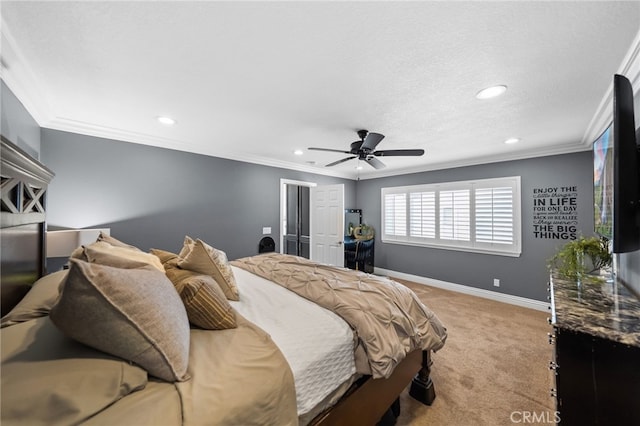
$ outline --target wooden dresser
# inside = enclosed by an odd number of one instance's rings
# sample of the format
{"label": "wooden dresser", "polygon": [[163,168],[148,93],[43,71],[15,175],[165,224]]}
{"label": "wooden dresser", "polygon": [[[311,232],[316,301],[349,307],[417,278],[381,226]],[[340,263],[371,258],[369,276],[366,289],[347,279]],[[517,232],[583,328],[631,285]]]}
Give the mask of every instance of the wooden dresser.
{"label": "wooden dresser", "polygon": [[549,285],[552,315],[550,319],[554,331],[549,337],[549,342],[554,345],[555,359],[550,362],[550,367],[555,373],[556,388],[551,391],[555,395],[561,425],[640,425],[640,300],[623,285],[605,277],[587,277],[579,282],[562,279],[552,273]]}

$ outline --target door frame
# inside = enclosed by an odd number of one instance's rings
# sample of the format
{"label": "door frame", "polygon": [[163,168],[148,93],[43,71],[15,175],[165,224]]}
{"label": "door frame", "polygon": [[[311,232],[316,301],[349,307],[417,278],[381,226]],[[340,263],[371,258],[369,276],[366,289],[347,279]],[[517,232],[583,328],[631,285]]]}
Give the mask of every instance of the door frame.
{"label": "door frame", "polygon": [[[310,221],[311,229],[310,236],[312,241],[315,237],[315,243],[311,241],[310,259],[314,261],[339,266],[344,266],[344,221],[345,217],[344,202],[344,197],[345,187],[344,183],[335,184],[320,185],[310,190]],[[322,216],[318,217],[318,200],[317,193],[321,188],[329,198],[324,199],[322,205],[329,207]],[[331,193],[335,190],[328,188],[333,188],[341,194],[338,210],[331,211],[332,204],[329,200]],[[337,219],[337,228],[332,227],[330,222],[332,217]],[[319,241],[323,248],[320,256],[316,251]],[[320,233],[316,221],[321,222],[320,229]],[[331,247],[336,248],[335,252],[333,257]]]}
{"label": "door frame", "polygon": [[[280,253],[284,255],[284,234],[285,236],[284,220],[286,209],[286,185],[294,185],[310,187],[316,187],[318,184],[314,182],[300,181],[288,179],[280,178],[280,203],[279,226],[280,230],[279,234],[280,248]],[[312,237],[310,234],[310,248],[313,241]],[[311,198],[308,202],[311,203]],[[310,210],[311,205],[309,205]]]}

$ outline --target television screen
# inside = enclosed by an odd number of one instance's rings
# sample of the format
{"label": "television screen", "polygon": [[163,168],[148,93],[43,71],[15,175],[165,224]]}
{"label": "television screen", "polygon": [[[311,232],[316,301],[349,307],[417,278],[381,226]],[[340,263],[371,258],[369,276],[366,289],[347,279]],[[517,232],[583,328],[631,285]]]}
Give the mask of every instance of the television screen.
{"label": "television screen", "polygon": [[631,252],[640,249],[640,210],[639,206],[640,194],[640,171],[638,147],[635,135],[636,131],[634,119],[634,96],[631,83],[625,76],[615,75],[613,89],[613,168],[613,253],[620,253]]}
{"label": "television screen", "polygon": [[595,225],[594,229],[595,233],[608,239],[613,238],[613,185],[614,181],[613,172],[613,149],[612,128],[610,125],[597,140],[593,144],[593,167],[594,217]]}

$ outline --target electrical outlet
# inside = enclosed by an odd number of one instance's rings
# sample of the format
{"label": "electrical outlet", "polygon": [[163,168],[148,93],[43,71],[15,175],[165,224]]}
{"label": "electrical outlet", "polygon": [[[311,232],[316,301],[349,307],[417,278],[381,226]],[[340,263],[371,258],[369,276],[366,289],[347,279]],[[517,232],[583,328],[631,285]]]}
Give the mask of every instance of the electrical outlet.
{"label": "electrical outlet", "polygon": [[500,287],[500,280],[498,279],[493,279],[493,285],[496,287]]}
{"label": "electrical outlet", "polygon": [[271,227],[263,227],[262,231],[263,233],[263,235],[267,235],[271,234]]}

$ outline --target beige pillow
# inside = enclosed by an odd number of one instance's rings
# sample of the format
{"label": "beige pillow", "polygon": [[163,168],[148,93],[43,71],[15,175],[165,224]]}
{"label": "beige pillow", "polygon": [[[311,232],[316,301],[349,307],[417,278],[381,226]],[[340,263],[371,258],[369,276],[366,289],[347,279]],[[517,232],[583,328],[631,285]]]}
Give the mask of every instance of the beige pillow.
{"label": "beige pillow", "polygon": [[186,257],[191,251],[192,250],[195,243],[195,242],[191,237],[187,236],[185,236],[182,249],[181,250],[178,255],[178,257],[182,259]]}
{"label": "beige pillow", "polygon": [[222,329],[237,328],[235,311],[229,303],[220,287],[211,276],[201,274],[192,271],[177,269],[167,269],[167,275],[179,292],[186,309],[189,321],[200,328],[213,330]]}
{"label": "beige pillow", "polygon": [[109,235],[105,234],[101,231],[97,239],[97,242],[104,242],[116,247],[127,248],[135,250],[141,251],[140,249],[132,245],[127,244]]}
{"label": "beige pillow", "polygon": [[182,293],[182,288],[187,279],[194,276],[203,275],[197,272],[183,269],[179,268],[172,268],[166,270],[166,275],[175,287],[178,293]]}
{"label": "beige pillow", "polygon": [[84,251],[85,247],[83,246],[79,246],[71,253],[70,258],[83,260],[84,261],[88,261]]}
{"label": "beige pillow", "polygon": [[152,254],[143,252],[139,250],[125,247],[111,245],[105,242],[97,242],[89,245],[84,248],[84,253],[88,261],[92,263],[106,264],[112,266],[121,266],[114,263],[114,259],[106,261],[104,257],[121,258],[125,264],[130,261],[144,263],[152,266],[164,273],[164,267],[157,256]]}
{"label": "beige pillow", "polygon": [[59,296],[61,283],[66,278],[67,270],[61,270],[45,276],[33,283],[32,287],[20,302],[6,315],[1,320],[0,327],[4,327],[47,315]]}
{"label": "beige pillow", "polygon": [[[122,242],[110,236],[100,232],[96,242],[97,243],[105,244],[114,247],[122,248],[127,249],[138,252],[142,252],[139,248]],[[85,246],[79,246],[71,253],[70,258],[80,259],[88,262],[85,251]],[[91,245],[96,243],[92,243]]]}
{"label": "beige pillow", "polygon": [[62,287],[60,298],[50,313],[51,320],[61,331],[73,339],[99,350],[138,364],[152,375],[170,382],[189,379],[187,372],[190,333],[188,318],[183,304],[173,285],[163,273],[148,265],[131,269],[114,267],[71,259],[69,273]]}
{"label": "beige pillow", "polygon": [[165,250],[152,248],[150,251],[150,253],[159,258],[159,259],[163,264],[170,261],[178,258],[179,256],[176,254]]}
{"label": "beige pillow", "polygon": [[154,249],[152,248],[149,252],[158,258],[166,270],[172,268],[176,268],[178,263],[180,259],[178,255],[174,253],[167,251],[159,249]]}
{"label": "beige pillow", "polygon": [[0,412],[2,425],[72,425],[80,424],[130,393],[144,388],[147,383],[147,372],[141,368],[119,358],[104,353],[72,340],[65,336],[51,322],[47,316],[3,329],[1,337],[2,345],[2,394]]}
{"label": "beige pillow", "polygon": [[191,251],[177,264],[180,268],[189,270],[212,276],[222,289],[227,299],[237,301],[239,300],[239,294],[234,275],[225,253],[208,245],[198,238],[193,245]]}

